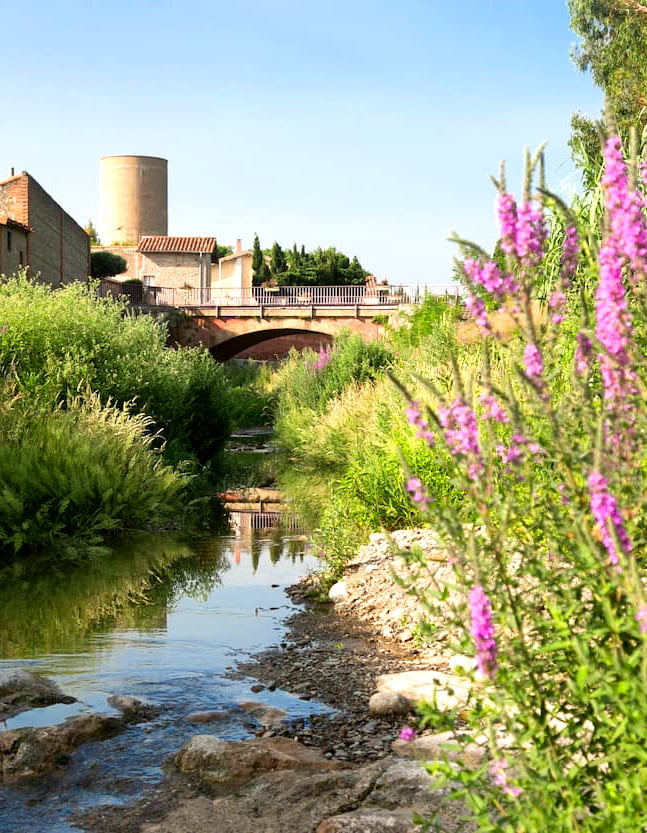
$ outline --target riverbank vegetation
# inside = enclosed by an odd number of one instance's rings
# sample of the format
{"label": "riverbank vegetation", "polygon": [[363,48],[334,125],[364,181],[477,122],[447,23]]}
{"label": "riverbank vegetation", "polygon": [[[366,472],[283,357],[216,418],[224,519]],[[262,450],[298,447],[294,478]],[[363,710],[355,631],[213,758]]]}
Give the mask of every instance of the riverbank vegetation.
{"label": "riverbank vegetation", "polygon": [[55,291],[20,275],[0,282],[0,365],[4,377],[0,428],[0,464],[3,484],[0,493],[0,548],[3,563],[31,551],[47,548],[53,559],[88,557],[111,535],[130,529],[153,528],[181,517],[183,504],[195,496],[194,475],[208,471],[222,450],[230,429],[230,389],[223,370],[203,349],[167,350],[165,325],[149,316],[133,316],[122,301],[95,298],[91,289],[75,283]]}
{"label": "riverbank vegetation", "polygon": [[[605,143],[603,175],[569,207],[550,194],[541,180],[542,153],[528,159],[528,173],[519,201],[512,196],[502,175],[497,179],[500,240],[494,254],[466,241],[457,241],[466,307],[480,337],[461,340],[461,327],[441,316],[428,333],[415,331],[427,312],[389,340],[397,355],[385,374],[346,387],[317,410],[298,389],[299,368],[286,369],[279,399],[277,429],[291,462],[286,484],[295,473],[319,478],[307,499],[317,519],[319,542],[332,576],[339,575],[345,561],[373,529],[429,523],[442,535],[462,600],[451,609],[458,636],[453,650],[474,657],[472,697],[461,715],[442,716],[443,728],[454,726],[458,759],[468,760],[474,743],[487,738],[488,753],[480,764],[462,767],[445,760],[432,765],[440,783],[465,800],[472,821],[483,831],[642,831],[647,821],[643,797],[647,781],[647,597],[644,587],[646,474],[644,440],[647,432],[645,343],[647,244],[647,174],[634,138],[631,154],[613,134]],[[422,552],[408,555],[419,574],[429,574],[429,591],[420,597],[433,630],[434,609],[448,616],[447,588],[435,585]],[[432,703],[421,711],[421,726],[438,727],[439,713]],[[496,334],[495,317],[504,314],[515,323],[503,336]]]}

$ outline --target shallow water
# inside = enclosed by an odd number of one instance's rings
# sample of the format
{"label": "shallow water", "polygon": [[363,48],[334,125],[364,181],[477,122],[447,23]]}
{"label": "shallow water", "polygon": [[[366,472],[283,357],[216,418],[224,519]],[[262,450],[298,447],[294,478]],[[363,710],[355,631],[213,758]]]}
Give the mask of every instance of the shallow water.
{"label": "shallow water", "polygon": [[[112,693],[129,694],[161,707],[161,715],[149,723],[131,726],[115,738],[86,744],[75,751],[72,764],[59,774],[35,785],[0,788],[0,833],[77,833],[73,813],[100,804],[116,804],[132,800],[160,781],[162,762],[194,734],[214,733],[225,739],[242,739],[254,732],[253,720],[236,706],[250,699],[286,710],[290,718],[304,718],[324,707],[280,691],[251,693],[252,680],[227,677],[236,662],[282,640],[285,618],[294,610],[283,590],[317,565],[302,538],[265,530],[253,531],[250,524],[237,524],[239,533],[205,538],[192,544],[169,536],[140,536],[109,558],[67,574],[23,577],[3,581],[0,590],[0,667],[22,667],[51,678],[79,702],[23,712],[7,722],[8,728],[57,724],[70,715],[95,711],[114,713],[106,701]],[[230,716],[214,724],[191,724],[184,719],[189,713],[204,710],[226,710]]]}

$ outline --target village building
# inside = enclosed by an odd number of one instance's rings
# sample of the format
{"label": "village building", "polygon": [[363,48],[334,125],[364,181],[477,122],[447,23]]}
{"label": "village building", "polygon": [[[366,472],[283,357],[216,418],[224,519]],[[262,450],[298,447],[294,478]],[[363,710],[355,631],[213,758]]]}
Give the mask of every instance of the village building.
{"label": "village building", "polygon": [[24,171],[0,182],[0,274],[11,275],[21,268],[27,268],[31,277],[54,286],[78,280],[86,281],[90,272],[90,247],[87,233],[42,187],[31,175]]}

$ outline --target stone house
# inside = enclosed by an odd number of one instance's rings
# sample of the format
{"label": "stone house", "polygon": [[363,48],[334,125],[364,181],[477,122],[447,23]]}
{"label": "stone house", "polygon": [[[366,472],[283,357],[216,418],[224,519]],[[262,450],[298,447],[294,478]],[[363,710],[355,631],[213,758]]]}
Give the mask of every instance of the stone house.
{"label": "stone house", "polygon": [[252,250],[242,250],[242,242],[239,238],[236,242],[235,251],[230,255],[225,256],[212,266],[212,277],[211,284],[214,303],[235,297],[247,298],[251,297],[252,281],[252,264],[253,254]]}
{"label": "stone house", "polygon": [[50,196],[30,174],[23,172],[0,182],[0,273],[11,275],[20,267],[27,267],[32,276],[50,285],[57,286],[77,280],[86,281],[90,272],[90,256],[89,237],[82,227]]}

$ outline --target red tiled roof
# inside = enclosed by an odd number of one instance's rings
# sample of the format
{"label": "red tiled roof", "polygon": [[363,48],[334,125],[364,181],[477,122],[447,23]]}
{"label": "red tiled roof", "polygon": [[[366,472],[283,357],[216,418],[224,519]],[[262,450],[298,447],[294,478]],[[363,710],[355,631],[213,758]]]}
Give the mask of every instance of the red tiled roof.
{"label": "red tiled roof", "polygon": [[178,253],[213,253],[216,249],[217,241],[215,237],[175,237],[153,236],[145,236],[140,238],[139,244],[137,248],[139,252]]}

